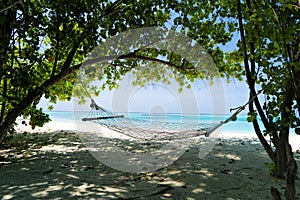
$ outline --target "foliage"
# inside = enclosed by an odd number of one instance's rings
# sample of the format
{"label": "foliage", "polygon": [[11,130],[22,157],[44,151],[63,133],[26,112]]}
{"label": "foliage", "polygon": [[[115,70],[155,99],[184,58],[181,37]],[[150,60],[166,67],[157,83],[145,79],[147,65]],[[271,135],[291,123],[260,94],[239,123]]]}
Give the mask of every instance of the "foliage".
{"label": "foliage", "polygon": [[[168,22],[168,27],[174,30],[185,34],[203,46],[212,57],[221,73],[215,76],[229,77],[233,76],[241,79],[248,72],[242,67],[244,46],[241,40],[237,41],[235,50],[227,51],[225,47],[232,43],[232,38],[238,34],[239,27],[237,15],[237,1],[231,1],[155,1],[117,1],[113,2],[85,1],[53,1],[39,0],[25,1],[16,5],[7,0],[0,3],[1,43],[1,67],[0,71],[1,107],[0,118],[2,124],[9,113],[25,99],[30,96],[32,91],[40,89],[38,93],[17,115],[31,116],[31,122],[32,126],[41,125],[50,119],[35,107],[42,95],[53,103],[59,100],[70,100],[76,78],[76,70],[93,48],[122,32],[140,27],[163,26]],[[272,134],[280,129],[282,125],[289,126],[299,132],[298,127],[300,123],[297,113],[298,105],[294,102],[291,108],[284,108],[291,114],[286,118],[282,118],[283,95],[287,82],[296,77],[291,77],[291,69],[300,70],[299,62],[291,62],[291,49],[300,45],[294,41],[299,37],[299,6],[295,0],[282,2],[273,2],[255,1],[249,7],[250,1],[243,2],[242,7],[243,20],[247,43],[245,51],[249,62],[251,62],[251,70],[248,74],[255,83],[263,88],[266,96],[266,100],[263,107],[264,112],[258,111],[259,115],[272,125],[266,127],[266,133]],[[186,62],[180,55],[161,48],[155,48],[135,49],[133,53],[127,50],[117,54],[120,58],[100,65],[98,72],[88,73],[87,83],[96,80],[106,80],[100,89],[117,87],[117,81],[129,71],[133,71],[139,79],[134,83],[143,85],[150,79],[161,80],[167,83],[170,76],[174,76],[181,86],[180,91],[183,86],[190,87],[187,80],[192,81],[196,78],[208,78],[196,70],[186,70],[193,67],[190,62]],[[153,59],[161,64],[169,64],[170,68],[163,72],[159,65],[153,66]],[[142,65],[148,65],[151,71],[135,70]],[[89,89],[98,95],[101,90],[93,87]],[[250,113],[249,122],[256,118],[256,113]],[[165,57],[166,62],[161,62],[160,57]],[[120,50],[119,45],[114,48]],[[107,52],[100,54],[106,56]],[[267,129],[273,127],[271,131]]]}
{"label": "foliage", "polygon": [[263,164],[265,164],[265,165],[268,169],[268,174],[271,175],[272,175],[272,172],[273,174],[275,170],[276,172],[276,163],[274,162],[268,162]]}
{"label": "foliage", "polygon": [[[18,116],[22,115],[31,117],[30,123],[33,127],[42,125],[51,119],[36,106],[43,95],[53,103],[59,100],[70,100],[76,79],[78,69],[86,58],[93,58],[91,52],[96,46],[125,31],[143,27],[165,27],[184,34],[198,42],[212,57],[220,73],[214,75],[228,78],[233,76],[241,80],[245,77],[250,89],[250,96],[255,100],[248,105],[250,111],[248,120],[253,122],[256,132],[270,157],[276,163],[276,167],[282,167],[281,173],[286,173],[288,159],[286,151],[279,147],[287,146],[289,129],[293,128],[299,134],[300,82],[300,24],[300,6],[298,0],[276,1],[245,1],[219,0],[213,1],[205,0],[197,1],[193,0],[177,1],[172,0],[160,1],[137,1],[131,0],[103,1],[81,0],[68,1],[64,0],[26,0],[17,2],[10,0],[5,0],[0,2],[0,131],[0,144],[6,134],[12,127],[14,122]],[[129,49],[119,52],[112,52],[117,59],[104,60],[105,56],[111,55],[108,51],[102,52],[103,59],[99,66],[99,72],[92,71],[94,67],[87,67],[83,69],[87,77],[82,85],[88,85],[91,81],[100,80],[106,80],[100,89],[117,87],[118,80],[129,71],[133,71],[139,79],[134,83],[142,85],[149,80],[161,80],[168,83],[168,77],[173,76],[180,83],[181,87],[189,87],[187,80],[192,81],[196,78],[213,78],[204,73],[200,73],[178,53],[169,51],[160,47]],[[265,133],[272,136],[272,141],[278,151],[274,152],[264,139],[257,121],[259,115],[264,125]],[[258,87],[264,89],[265,101],[263,105],[256,97]],[[153,62],[169,66],[165,72],[157,65],[153,66]],[[134,71],[142,65],[148,65],[150,70]],[[91,86],[88,90],[98,94],[101,90]],[[236,41],[234,50],[225,49]],[[237,41],[233,40],[238,34],[242,38]],[[116,43],[113,49],[120,50],[120,46]]]}
{"label": "foliage", "polygon": [[[120,0],[112,2],[96,1],[63,1],[29,0],[17,3],[8,0],[0,2],[1,47],[1,68],[0,73],[1,105],[0,120],[4,131],[4,127],[12,124],[18,115],[30,116],[31,126],[39,126],[50,120],[43,112],[36,107],[42,95],[53,104],[60,100],[70,100],[76,78],[75,73],[92,49],[106,41],[110,38],[125,31],[143,27],[164,27],[168,23],[175,23],[167,26],[175,30],[175,26],[189,27],[188,36],[195,36],[200,31],[203,37],[193,37],[202,45],[206,45],[209,52],[215,60],[229,68],[223,60],[225,55],[216,45],[221,42],[225,43],[230,41],[232,34],[227,31],[227,27],[232,27],[232,23],[223,20],[219,22],[216,14],[211,18],[210,14],[206,12],[204,17],[210,18],[200,30],[191,30],[201,15],[192,18],[191,11],[196,11],[201,3],[195,4],[192,9],[187,9],[193,2],[187,1],[126,1]],[[167,62],[170,67],[177,68],[174,76],[181,86],[180,90],[185,86],[190,87],[187,80],[192,81],[196,78],[208,78],[206,74],[199,73],[191,64],[182,58],[180,54],[168,51],[163,48],[153,47],[132,52],[128,51],[117,59],[103,63],[96,74],[91,73],[86,82],[97,80],[106,80],[100,89],[117,87],[117,80],[121,79],[124,74],[143,65],[147,65],[154,61],[158,63]],[[167,84],[169,75],[152,70],[152,74],[136,72],[139,79],[135,83],[142,85],[150,78],[163,80]],[[229,71],[225,68],[221,71],[227,75],[235,75],[239,77],[238,73],[233,70]],[[92,87],[88,89],[99,95],[100,90]],[[227,12],[223,9],[217,9],[216,12],[222,11],[223,15]],[[209,34],[214,36],[212,41],[208,36]],[[216,5],[212,5],[208,8],[212,8]],[[211,27],[207,31],[205,27]],[[175,72],[172,68],[169,72]],[[226,26],[221,26],[225,22]]]}
{"label": "foliage", "polygon": [[[170,9],[176,6],[176,2],[170,1],[161,2],[157,1],[101,1],[64,1],[28,0],[15,4],[9,0],[0,2],[1,49],[0,74],[1,79],[0,86],[1,91],[0,102],[0,121],[3,126],[5,119],[9,125],[17,115],[31,116],[31,126],[41,125],[50,119],[36,107],[42,95],[53,103],[59,100],[70,100],[76,76],[74,72],[93,48],[107,39],[121,32],[139,27],[162,26],[170,17]],[[108,67],[104,68],[104,74],[97,78],[101,79],[106,76],[106,85],[111,88],[115,86],[115,82],[127,71],[125,67],[138,62],[116,63],[119,67],[125,66],[116,70]],[[10,116],[10,112],[19,112]]]}
{"label": "foliage", "polygon": [[[241,8],[246,42],[245,46],[246,58],[250,65],[250,75],[257,87],[264,89],[265,100],[263,108],[265,116],[269,124],[271,124],[275,131],[279,131],[282,125],[296,128],[296,132],[299,132],[297,128],[300,124],[298,114],[298,109],[296,101],[296,91],[292,91],[292,95],[294,100],[291,108],[286,107],[285,110],[290,113],[289,117],[283,119],[282,112],[284,93],[287,89],[287,83],[295,78],[295,71],[299,71],[300,67],[299,56],[297,60],[292,58],[292,54],[297,55],[299,54],[300,8],[297,1],[292,0],[283,2],[255,1],[252,2],[248,1],[242,2]],[[189,9],[185,18],[190,20],[183,20],[179,17],[173,21],[184,24],[182,30],[202,44],[210,51],[219,47],[217,44],[226,44],[227,39],[238,33],[239,30],[237,12],[237,5],[236,1],[221,1],[193,3],[194,7]],[[213,53],[219,54],[220,59],[213,57],[221,72],[235,74],[235,76],[246,75],[246,69],[241,67],[244,61],[242,40],[238,40],[236,44],[236,49],[232,51],[219,52],[218,50]],[[256,117],[257,113],[250,113],[248,120],[251,121]],[[219,28],[219,32],[213,32],[213,26]]]}
{"label": "foliage", "polygon": [[[295,199],[295,179],[297,170],[297,166],[292,154],[289,143],[289,132],[292,127],[299,134],[300,84],[300,28],[299,30],[300,7],[299,2],[295,0],[281,1],[254,1],[246,0],[228,1],[218,0],[220,1],[194,2],[190,2],[193,7],[186,10],[186,14],[184,18],[179,17],[173,21],[179,25],[183,24],[181,30],[205,46],[210,53],[214,56],[214,60],[219,68],[220,72],[224,75],[228,73],[240,77],[244,75],[249,86],[250,93],[249,112],[248,121],[252,122],[256,133],[261,142],[274,164],[274,174],[279,177],[287,177],[286,191],[285,195],[287,199]],[[236,49],[222,52],[220,48],[220,43],[224,45],[232,35],[239,35],[240,39],[236,43]],[[258,89],[262,89],[266,100],[262,103],[257,97],[258,93]],[[262,129],[266,135],[270,135],[272,142],[275,147],[275,152],[262,133]],[[259,126],[258,121],[258,116],[262,121],[263,127]],[[214,27],[218,27],[220,31],[213,31]]]}

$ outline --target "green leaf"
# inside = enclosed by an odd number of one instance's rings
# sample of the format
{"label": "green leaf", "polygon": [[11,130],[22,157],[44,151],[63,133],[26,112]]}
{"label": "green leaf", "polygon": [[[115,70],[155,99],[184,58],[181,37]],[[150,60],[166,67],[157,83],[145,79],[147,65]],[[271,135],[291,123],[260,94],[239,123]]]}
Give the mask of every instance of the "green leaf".
{"label": "green leaf", "polygon": [[252,122],[254,118],[249,116],[248,115],[247,120],[248,122]]}
{"label": "green leaf", "polygon": [[[79,25],[77,24],[79,23],[76,23],[73,28],[73,30],[76,30],[74,31],[78,30]],[[63,29],[62,27],[62,29],[61,32]]]}
{"label": "green leaf", "polygon": [[0,16],[0,24],[1,24],[5,23],[6,19],[6,16]]}
{"label": "green leaf", "polygon": [[55,108],[53,107],[55,106],[51,105],[49,107],[48,105],[48,110],[51,111]]}
{"label": "green leaf", "polygon": [[293,5],[291,4],[287,4],[286,7],[291,10],[293,7]]}

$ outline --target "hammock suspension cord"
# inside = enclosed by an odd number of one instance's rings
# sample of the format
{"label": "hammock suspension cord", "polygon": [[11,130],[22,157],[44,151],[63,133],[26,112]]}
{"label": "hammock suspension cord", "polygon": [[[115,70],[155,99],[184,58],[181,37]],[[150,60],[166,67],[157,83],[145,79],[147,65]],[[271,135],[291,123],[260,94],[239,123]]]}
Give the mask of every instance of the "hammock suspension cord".
{"label": "hammock suspension cord", "polygon": [[96,103],[87,91],[86,88],[82,87],[88,95],[91,101],[90,106],[92,109],[86,118],[82,118],[82,121],[91,121],[99,124],[110,129],[131,137],[136,139],[149,140],[153,139],[157,140],[172,139],[176,138],[177,139],[196,137],[203,135],[209,137],[212,133],[225,124],[231,121],[235,121],[236,117],[244,110],[246,106],[257,98],[258,95],[264,91],[263,89],[257,92],[248,102],[243,105],[236,108],[231,109],[229,111],[236,110],[232,115],[223,121],[216,124],[209,128],[203,124],[199,123],[196,129],[191,129],[191,123],[180,123],[180,124],[172,122],[158,122],[140,119],[132,119],[128,118],[123,115],[117,115],[109,110],[103,108],[97,105]]}
{"label": "hammock suspension cord", "polygon": [[224,121],[222,121],[215,126],[210,129],[209,129],[205,135],[207,137],[209,137],[210,134],[223,125],[231,121],[235,121],[236,117],[245,109],[248,104],[255,100],[256,97],[264,91],[264,89],[261,90],[256,93],[256,95],[253,95],[251,99],[250,97],[250,100],[243,105],[235,108],[230,109],[230,111],[235,110],[236,110],[233,114]]}

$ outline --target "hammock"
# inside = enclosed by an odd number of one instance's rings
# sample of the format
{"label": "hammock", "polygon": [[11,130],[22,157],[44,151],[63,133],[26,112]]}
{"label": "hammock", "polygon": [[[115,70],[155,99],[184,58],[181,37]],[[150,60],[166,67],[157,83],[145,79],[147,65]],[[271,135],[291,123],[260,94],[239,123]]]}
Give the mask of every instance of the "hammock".
{"label": "hammock", "polygon": [[231,121],[235,121],[238,114],[242,112],[249,103],[254,101],[257,96],[264,91],[263,89],[259,91],[249,99],[250,100],[243,105],[235,108],[230,109],[230,112],[236,110],[234,113],[225,120],[218,123],[204,124],[198,123],[195,127],[195,124],[187,123],[161,122],[157,121],[145,120],[127,117],[123,115],[117,114],[98,105],[96,103],[88,92],[85,88],[83,88],[84,92],[90,97],[91,102],[90,106],[92,110],[89,112],[88,116],[81,120],[85,122],[90,121],[96,123],[109,129],[125,135],[138,140],[172,140],[197,137],[202,136],[209,137],[213,133],[219,128],[225,124]]}
{"label": "hammock", "polygon": [[97,105],[95,101],[92,98],[90,106],[92,110],[89,112],[88,116],[81,119],[85,122],[89,121],[94,122],[109,129],[125,135],[138,140],[169,140],[189,138],[204,136],[209,137],[213,132],[224,124],[230,121],[236,114],[232,116],[226,120],[216,124],[209,124],[205,124],[197,123],[197,125],[190,123],[184,123],[172,122],[168,121],[164,122],[152,120],[146,120],[135,118],[131,118],[127,116],[116,114],[108,110]]}

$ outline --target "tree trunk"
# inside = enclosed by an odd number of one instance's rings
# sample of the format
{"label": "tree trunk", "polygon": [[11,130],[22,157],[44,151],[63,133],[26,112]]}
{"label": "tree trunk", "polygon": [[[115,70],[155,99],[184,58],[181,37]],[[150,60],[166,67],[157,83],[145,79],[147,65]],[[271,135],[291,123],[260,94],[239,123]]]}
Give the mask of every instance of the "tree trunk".
{"label": "tree trunk", "polygon": [[[276,167],[276,176],[280,178],[286,178],[286,185],[285,196],[287,200],[295,200],[296,198],[295,182],[297,171],[297,164],[293,156],[292,150],[289,141],[289,130],[290,126],[288,125],[289,117],[290,116],[292,107],[294,94],[293,91],[293,83],[289,81],[286,84],[286,88],[284,92],[283,103],[281,109],[282,119],[281,123],[281,127],[279,137],[279,144],[275,144],[277,158]],[[278,195],[279,191],[274,188],[270,190],[274,199],[278,199]]]}
{"label": "tree trunk", "polygon": [[[260,142],[267,153],[270,159],[274,162],[276,162],[277,158],[276,160],[276,155],[269,144],[264,137],[262,133],[256,118],[252,122],[255,132]],[[249,102],[249,110],[250,112],[254,112],[254,108],[253,103],[252,101],[250,104]]]}
{"label": "tree trunk", "polygon": [[288,134],[289,133],[285,131],[281,131],[279,137],[279,145],[280,146],[276,147],[276,153],[277,157],[276,162],[276,177],[281,178],[285,178],[286,176],[287,162],[286,145],[287,144],[288,144],[287,138]]}
{"label": "tree trunk", "polygon": [[[290,129],[289,118],[291,113],[293,102],[294,95],[297,100],[299,109],[300,107],[300,96],[298,88],[300,88],[300,81],[296,82],[294,77],[294,89],[293,87],[293,83],[289,82],[286,83],[284,93],[284,98],[280,109],[281,113],[281,128],[279,131],[279,137],[272,129],[272,121],[266,120],[265,115],[262,110],[258,99],[255,99],[255,103],[256,107],[265,127],[268,132],[273,134],[272,138],[272,142],[274,143],[276,150],[275,156],[272,152],[271,147],[266,143],[265,139],[262,135],[261,131],[256,119],[253,120],[253,125],[256,133],[261,143],[274,163],[276,163],[276,176],[281,178],[286,177],[287,181],[287,185],[285,194],[287,199],[295,199],[295,181],[297,170],[297,166],[290,149],[289,140],[288,142],[289,134],[289,127]],[[241,40],[242,46],[242,50],[246,75],[250,91],[250,96],[256,96],[255,85],[255,78],[253,78],[255,73],[255,63],[253,59],[249,59],[247,52],[246,43],[243,26],[241,7],[241,1],[237,0],[238,20],[240,31]],[[280,200],[281,198],[279,191],[275,188],[271,188],[271,192],[274,199]],[[253,43],[249,40],[250,50],[253,55],[255,54],[254,49]],[[249,105],[249,111],[254,113],[254,104],[252,101]],[[250,9],[250,1],[247,0],[247,5]],[[249,64],[249,60],[251,63],[251,70]],[[299,76],[299,72],[297,75]]]}
{"label": "tree trunk", "polygon": [[[254,62],[251,62],[252,66],[254,69],[250,70],[249,62],[249,58],[247,53],[247,49],[245,36],[243,24],[243,19],[241,7],[241,1],[237,0],[238,21],[239,25],[239,29],[241,38],[242,46],[241,45],[243,55],[244,65],[246,73],[246,76],[250,92],[250,99],[255,96],[256,96],[255,84],[255,80],[253,78],[253,74],[254,76],[255,72]],[[275,159],[273,151],[271,147],[264,138],[259,126],[256,117],[253,121],[253,125],[256,133],[261,143],[271,159],[275,162]],[[249,103],[249,111],[254,114],[254,101],[257,108],[261,108],[259,110],[259,114],[262,120],[264,125],[269,132],[269,124],[262,110],[258,100],[257,97],[253,101]],[[250,7],[250,3],[248,0],[248,7]],[[253,44],[251,45],[250,43],[251,49],[253,48]]]}
{"label": "tree trunk", "polygon": [[275,188],[274,189],[272,186],[270,191],[272,195],[274,200],[282,200],[280,192]]}
{"label": "tree trunk", "polygon": [[17,117],[21,115],[26,108],[28,107],[38,98],[44,93],[44,89],[52,86],[56,83],[60,81],[65,78],[72,73],[73,73],[81,67],[81,64],[66,69],[57,75],[47,80],[42,84],[38,86],[27,95],[23,100],[19,102],[19,104],[8,112],[4,120],[0,125],[0,144],[2,143],[6,135],[10,128],[12,128],[13,123],[16,121]]}
{"label": "tree trunk", "polygon": [[286,143],[281,145],[283,146],[284,145],[285,160],[286,166],[285,164],[286,180],[286,188],[285,195],[286,199],[291,200],[295,200],[296,198],[296,193],[295,182],[297,174],[297,164],[294,158],[291,146],[289,143],[289,125],[287,128],[284,124],[284,119],[288,118],[290,114],[290,110],[292,110],[293,98],[294,97],[296,97],[296,101],[298,100],[297,97],[298,96],[297,92],[298,90],[294,87],[298,87],[291,81],[290,81],[288,82],[287,83],[287,87],[285,93],[284,99],[284,103],[282,109],[282,114],[283,122],[281,126],[283,131],[281,134],[282,134],[283,139]]}
{"label": "tree trunk", "polygon": [[287,169],[286,185],[286,189],[285,196],[287,200],[295,200],[296,198],[296,193],[295,184],[297,173],[297,164],[294,158],[291,146],[292,145],[286,144],[287,160],[288,158]]}
{"label": "tree trunk", "polygon": [[287,48],[290,53],[290,57],[291,63],[290,70],[294,87],[294,92],[297,103],[298,109],[299,112],[300,110],[300,72],[299,68],[300,64],[300,51],[299,47],[300,43],[300,32],[294,39],[294,40],[291,45],[291,48]]}
{"label": "tree trunk", "polygon": [[[2,121],[3,122],[5,115],[6,102],[7,88],[7,84],[6,71],[8,60],[8,56],[7,56],[12,50],[10,46],[11,39],[10,41],[10,39],[13,33],[13,30],[16,19],[15,20],[16,15],[16,11],[15,11],[11,9],[7,9],[5,12],[1,12],[0,14],[0,18],[5,18],[5,20],[0,26],[0,52],[1,50],[0,59],[0,68],[5,70],[0,72],[0,81],[3,81],[3,87],[0,91],[3,100],[0,104],[0,125]],[[8,4],[7,0],[4,0],[6,1],[2,1],[3,5],[7,5]],[[12,65],[11,63],[8,64]]]}

